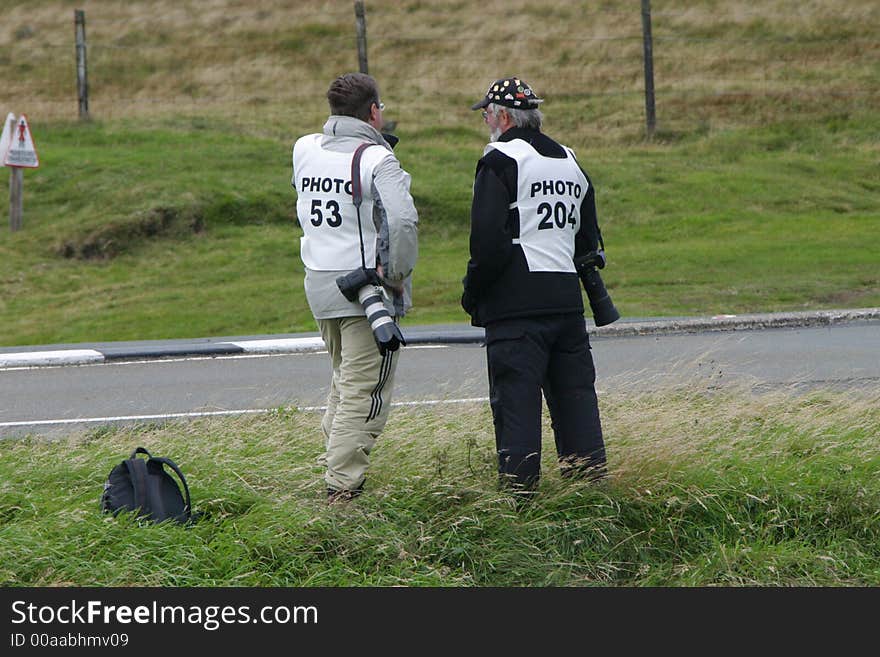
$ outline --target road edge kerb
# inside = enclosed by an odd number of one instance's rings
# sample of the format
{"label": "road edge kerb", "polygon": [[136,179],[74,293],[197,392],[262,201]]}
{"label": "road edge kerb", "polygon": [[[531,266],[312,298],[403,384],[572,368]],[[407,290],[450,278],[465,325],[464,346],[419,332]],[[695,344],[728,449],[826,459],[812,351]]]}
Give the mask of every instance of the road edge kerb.
{"label": "road edge kerb", "polygon": [[[33,351],[4,351],[0,347],[0,368],[8,369],[50,366],[83,365],[122,360],[145,360],[177,357],[214,356],[244,354],[314,353],[326,349],[320,336],[310,335],[303,337],[284,337],[209,341],[160,343],[147,345],[94,347],[82,345],[69,349],[44,348]],[[775,328],[819,327],[851,322],[880,320],[880,308],[752,314],[686,318],[663,318],[618,322],[597,328],[590,319],[586,320],[588,333],[593,337],[615,337],[657,334],[675,334],[714,331],[757,330]],[[484,341],[484,331],[480,328],[463,325],[459,327],[403,327],[403,333],[408,345],[478,344]]]}
{"label": "road edge kerb", "polygon": [[711,331],[759,330],[769,328],[819,327],[851,322],[880,320],[880,307],[860,309],[731,315],[720,315],[711,317],[651,320],[638,322],[614,324],[589,330],[591,335],[643,335],[655,333],[683,333]]}

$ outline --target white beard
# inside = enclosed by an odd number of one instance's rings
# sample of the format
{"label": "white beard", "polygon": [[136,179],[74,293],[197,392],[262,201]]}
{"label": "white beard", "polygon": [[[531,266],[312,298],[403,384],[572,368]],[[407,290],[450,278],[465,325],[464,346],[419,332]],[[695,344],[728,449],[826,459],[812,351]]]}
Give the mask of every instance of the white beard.
{"label": "white beard", "polygon": [[499,126],[495,128],[490,130],[490,142],[496,142],[501,137],[502,132]]}

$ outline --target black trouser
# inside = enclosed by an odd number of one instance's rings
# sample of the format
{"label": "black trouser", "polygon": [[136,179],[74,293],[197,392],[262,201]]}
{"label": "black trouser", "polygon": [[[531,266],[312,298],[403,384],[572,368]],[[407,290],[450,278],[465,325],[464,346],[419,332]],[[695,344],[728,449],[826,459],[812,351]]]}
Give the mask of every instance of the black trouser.
{"label": "black trouser", "polygon": [[494,423],[500,476],[504,479],[521,486],[532,487],[538,482],[540,471],[542,407],[541,394],[543,390],[551,417],[557,452],[564,474],[594,474],[604,471],[606,458],[595,388],[595,370],[583,316],[579,314],[565,314],[503,320],[489,324],[486,328],[487,357],[491,405]]}

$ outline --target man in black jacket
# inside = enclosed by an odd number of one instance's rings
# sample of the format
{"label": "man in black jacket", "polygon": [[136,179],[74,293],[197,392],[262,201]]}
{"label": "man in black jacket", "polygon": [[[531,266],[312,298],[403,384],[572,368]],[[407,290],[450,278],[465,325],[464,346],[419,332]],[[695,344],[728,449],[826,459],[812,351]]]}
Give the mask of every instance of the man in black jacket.
{"label": "man in black jacket", "polygon": [[461,303],[475,326],[485,327],[490,396],[501,480],[523,490],[533,490],[540,477],[542,390],[550,412],[560,466],[564,475],[603,476],[606,458],[595,388],[595,371],[586,329],[580,281],[572,259],[598,249],[601,239],[597,221],[593,186],[570,150],[541,132],[543,116],[538,108],[542,101],[524,81],[516,77],[497,80],[490,86],[484,98],[471,108],[481,110],[490,132],[490,141],[477,165],[471,214],[470,255]]}

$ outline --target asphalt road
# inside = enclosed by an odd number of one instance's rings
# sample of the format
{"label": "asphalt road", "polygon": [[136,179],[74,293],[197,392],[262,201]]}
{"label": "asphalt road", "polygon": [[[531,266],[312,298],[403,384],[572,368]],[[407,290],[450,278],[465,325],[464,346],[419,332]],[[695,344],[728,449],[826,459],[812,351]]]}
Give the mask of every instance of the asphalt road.
{"label": "asphalt road", "polygon": [[[80,365],[10,367],[0,370],[0,438],[32,434],[55,437],[102,424],[159,421],[165,419],[255,413],[283,406],[318,409],[326,397],[329,372],[326,352],[311,351],[299,353],[184,354],[176,357],[120,359]],[[703,388],[742,386],[749,388],[880,388],[880,321],[874,319],[823,326],[670,332],[655,331],[644,334],[601,334],[591,337],[599,392],[659,390],[680,386]],[[452,340],[444,344],[416,344],[403,348],[395,388],[395,403],[430,404],[487,398],[484,348],[478,343]]]}

